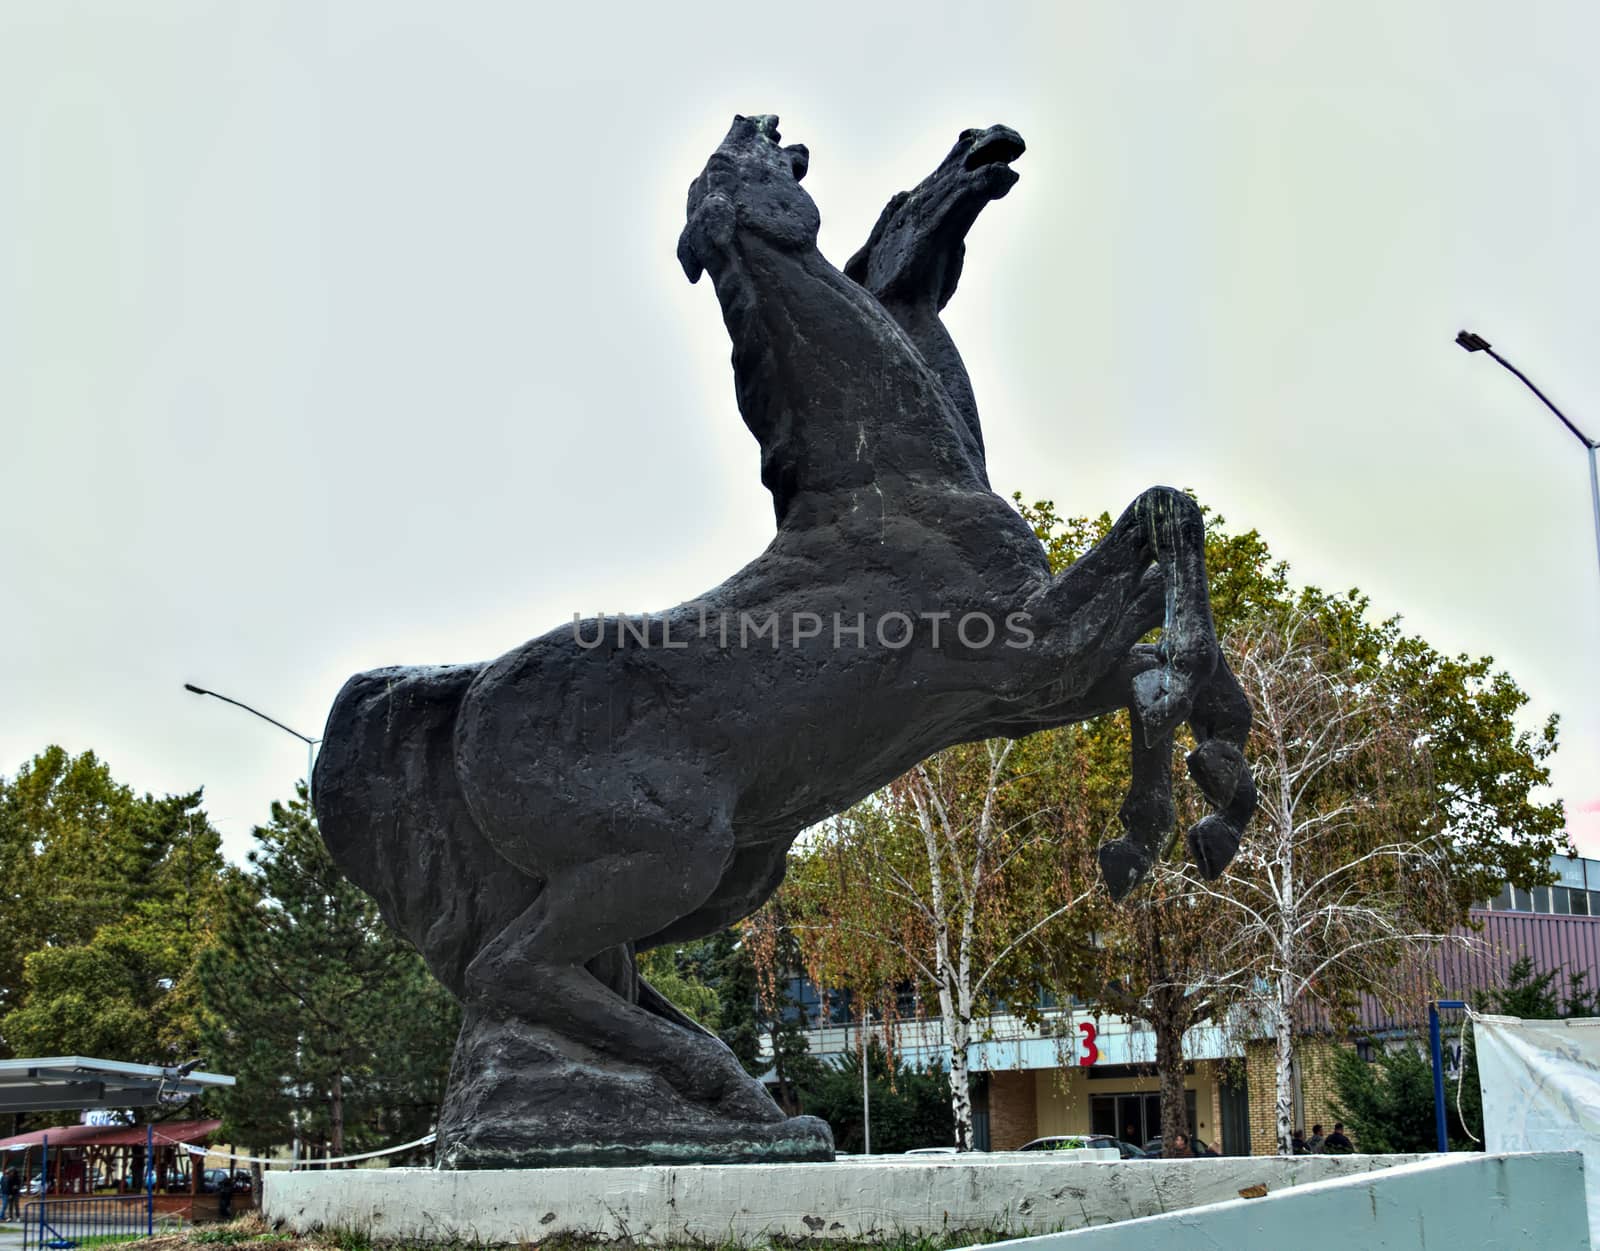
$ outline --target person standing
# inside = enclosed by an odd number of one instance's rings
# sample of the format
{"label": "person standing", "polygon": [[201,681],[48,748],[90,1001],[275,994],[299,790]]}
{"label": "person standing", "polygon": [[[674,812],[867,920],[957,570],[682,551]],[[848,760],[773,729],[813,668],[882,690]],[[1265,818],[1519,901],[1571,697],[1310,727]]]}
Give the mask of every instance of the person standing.
{"label": "person standing", "polygon": [[1165,1154],[1170,1158],[1193,1158],[1195,1154],[1190,1144],[1188,1135],[1184,1131],[1180,1131],[1173,1136],[1173,1140],[1169,1150]]}
{"label": "person standing", "polygon": [[1324,1148],[1325,1140],[1321,1124],[1317,1123],[1312,1126],[1311,1135],[1306,1144],[1307,1152],[1313,1154],[1322,1153]]}
{"label": "person standing", "polygon": [[0,1173],[0,1220],[14,1219],[19,1213],[19,1196],[21,1188],[21,1180],[17,1168],[13,1166]]}
{"label": "person standing", "polygon": [[1323,1144],[1323,1152],[1327,1154],[1353,1154],[1353,1144],[1344,1131],[1343,1123],[1335,1123],[1333,1130],[1327,1137]]}

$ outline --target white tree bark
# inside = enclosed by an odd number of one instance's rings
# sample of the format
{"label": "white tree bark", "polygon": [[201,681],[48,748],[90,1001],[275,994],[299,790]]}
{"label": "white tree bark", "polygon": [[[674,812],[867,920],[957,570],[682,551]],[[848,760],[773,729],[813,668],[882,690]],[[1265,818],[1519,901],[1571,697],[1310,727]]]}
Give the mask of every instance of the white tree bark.
{"label": "white tree bark", "polygon": [[1252,764],[1260,794],[1258,823],[1228,878],[1214,886],[1189,875],[1193,895],[1230,907],[1240,919],[1238,934],[1223,954],[1239,969],[1253,969],[1265,987],[1264,1015],[1275,1035],[1275,1126],[1279,1152],[1291,1152],[1294,1126],[1294,1044],[1298,1004],[1323,994],[1322,982],[1332,979],[1348,988],[1377,989],[1394,982],[1396,972],[1443,941],[1469,942],[1420,922],[1419,901],[1449,887],[1440,844],[1432,837],[1396,824],[1379,844],[1361,847],[1362,841],[1391,821],[1384,809],[1383,783],[1392,783],[1396,759],[1425,760],[1425,750],[1408,739],[1398,711],[1334,662],[1326,650],[1300,636],[1310,626],[1301,619],[1279,634],[1265,629],[1229,647],[1230,659],[1255,708]]}
{"label": "white tree bark", "polygon": [[1274,1004],[1274,1025],[1276,1034],[1275,1129],[1280,1154],[1292,1154],[1292,1135],[1294,1128],[1293,1087],[1293,1049],[1292,1000],[1288,991],[1288,982],[1280,981],[1280,989]]}

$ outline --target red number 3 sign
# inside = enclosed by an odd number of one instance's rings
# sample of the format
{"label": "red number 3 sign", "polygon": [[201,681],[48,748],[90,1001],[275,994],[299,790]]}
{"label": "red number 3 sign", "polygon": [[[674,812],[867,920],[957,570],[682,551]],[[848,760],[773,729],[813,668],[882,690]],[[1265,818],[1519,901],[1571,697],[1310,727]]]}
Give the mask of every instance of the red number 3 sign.
{"label": "red number 3 sign", "polygon": [[1082,1046],[1083,1052],[1078,1061],[1079,1065],[1085,1067],[1094,1065],[1100,1057],[1100,1053],[1096,1043],[1097,1033],[1096,1026],[1090,1022],[1082,1022],[1077,1026],[1082,1036]]}

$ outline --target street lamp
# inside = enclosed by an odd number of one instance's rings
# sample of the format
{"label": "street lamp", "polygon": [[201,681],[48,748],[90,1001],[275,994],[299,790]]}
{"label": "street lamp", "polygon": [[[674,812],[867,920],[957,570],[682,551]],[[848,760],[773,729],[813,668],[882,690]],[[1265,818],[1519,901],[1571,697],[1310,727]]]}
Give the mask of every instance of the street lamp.
{"label": "street lamp", "polygon": [[305,743],[308,751],[308,763],[306,775],[307,798],[310,799],[315,746],[323,740],[307,736],[277,720],[242,702],[190,683],[184,683],[184,689],[197,695],[213,697],[242,709],[282,730]]}
{"label": "street lamp", "polygon": [[1454,341],[1468,353],[1483,351],[1523,382],[1586,448],[1588,452],[1597,549],[1597,556],[1600,556],[1600,470],[1597,466],[1597,454],[1600,444],[1583,433],[1528,377],[1492,348],[1489,342],[1473,332],[1461,330]]}

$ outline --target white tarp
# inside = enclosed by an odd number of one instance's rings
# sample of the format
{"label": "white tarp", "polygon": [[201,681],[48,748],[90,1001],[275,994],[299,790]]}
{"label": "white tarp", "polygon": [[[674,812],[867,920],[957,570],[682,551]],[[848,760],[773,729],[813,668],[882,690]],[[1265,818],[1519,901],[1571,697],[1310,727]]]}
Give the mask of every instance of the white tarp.
{"label": "white tarp", "polygon": [[1483,1107],[1485,1148],[1489,1153],[1582,1150],[1592,1243],[1600,1248],[1600,1017],[1565,1020],[1525,1020],[1509,1017],[1474,1014],[1472,1019]]}

